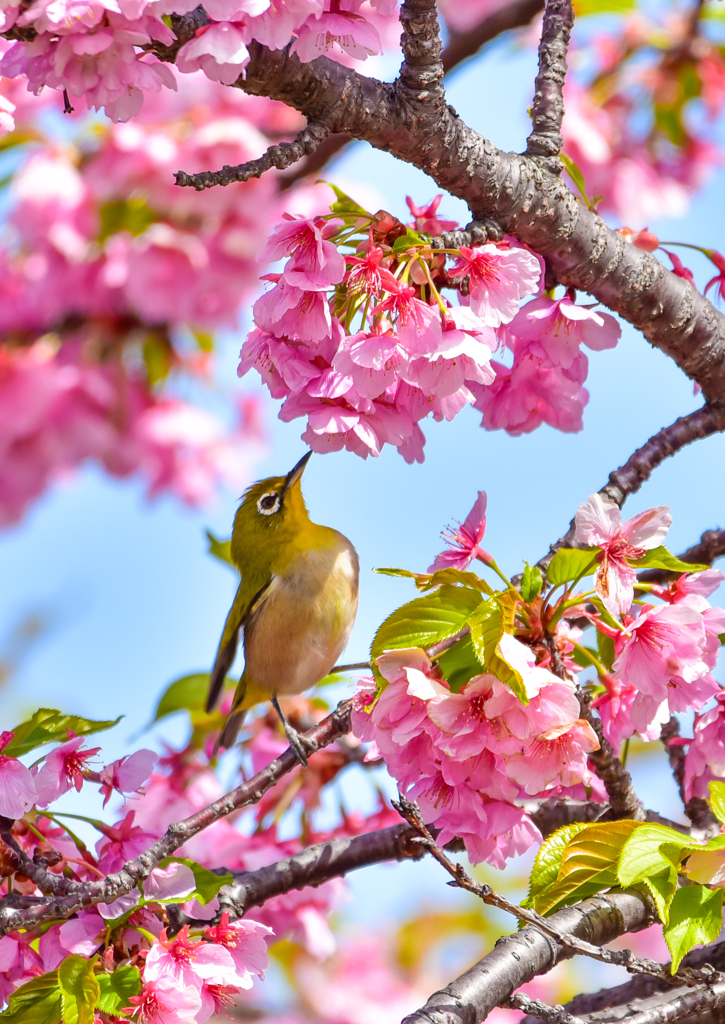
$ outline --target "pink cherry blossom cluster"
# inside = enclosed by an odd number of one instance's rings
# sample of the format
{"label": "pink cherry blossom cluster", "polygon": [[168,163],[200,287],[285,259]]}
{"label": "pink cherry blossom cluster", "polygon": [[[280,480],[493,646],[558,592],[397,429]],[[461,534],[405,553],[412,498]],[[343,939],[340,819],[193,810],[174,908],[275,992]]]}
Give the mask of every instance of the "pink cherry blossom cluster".
{"label": "pink cherry blossom cluster", "polygon": [[512,690],[489,672],[473,678],[455,694],[434,670],[426,653],[419,649],[398,650],[378,656],[376,665],[388,684],[370,711],[368,705],[376,689],[362,689],[353,723],[354,732],[363,739],[373,740],[402,791],[417,801],[425,818],[440,830],[439,842],[445,843],[455,836],[463,838],[469,859],[474,863],[485,861],[502,868],[507,858],[522,853],[542,838],[526,811],[513,802],[532,796],[553,797],[581,784],[592,785],[586,755],[600,746],[590,725],[581,718],[574,683],[555,677],[547,668],[536,666],[533,652],[507,633],[501,644],[503,654],[522,674],[529,702],[524,706]]}
{"label": "pink cherry blossom cluster", "polygon": [[[221,484],[238,489],[248,482],[263,445],[258,403],[243,396],[232,402],[228,422],[194,402],[179,399],[179,381],[188,396],[190,380],[201,400],[213,377],[212,330],[236,325],[241,305],[257,286],[258,266],[254,257],[279,211],[276,179],[268,178],[197,196],[173,186],[172,171],[182,165],[196,170],[219,162],[236,163],[262,154],[269,142],[261,129],[277,134],[296,129],[300,117],[280,104],[227,90],[219,98],[212,83],[198,75],[182,79],[180,92],[156,97],[133,123],[86,130],[83,121],[73,137],[40,133],[41,116],[49,101],[21,93],[14,82],[11,93],[20,130],[35,139],[10,182],[9,224],[0,249],[0,395],[0,525],[18,520],[30,502],[50,484],[86,459],[95,459],[114,475],[141,474],[154,494],[169,490],[190,503],[208,502]],[[286,203],[305,212],[326,206],[329,192],[325,186],[303,186],[286,194]]]}
{"label": "pink cherry blossom cluster", "polygon": [[[255,326],[241,349],[240,376],[256,367],[274,398],[284,398],[279,417],[286,421],[306,415],[308,427],[302,436],[314,451],[348,449],[364,457],[379,454],[384,444],[393,444],[408,462],[423,460],[424,437],[419,424],[426,416],[450,420],[469,403],[484,411],[484,426],[522,433],[546,422],[565,430],[580,430],[587,360],[578,347],[583,343],[598,350],[614,346],[621,332],[613,317],[576,304],[568,294],[558,301],[543,295],[520,308],[521,299],[539,290],[542,275],[540,258],[513,240],[443,251],[431,248],[424,235],[456,226],[437,217],[440,196],[424,209],[407,200],[416,220],[406,228],[385,211],[372,215],[359,208],[350,214],[350,201],[334,203],[330,215],[316,218],[289,217],[277,227],[259,260],[287,260],[281,272],[265,276],[274,285],[254,305]],[[511,369],[490,360],[499,344],[515,351]],[[452,305],[440,292],[445,287],[456,289],[465,280],[464,304]]]}
{"label": "pink cherry blossom cluster", "polygon": [[[166,21],[172,15],[184,15],[198,6],[190,0],[93,0],[78,7],[77,0],[38,0],[27,7],[19,0],[8,0],[0,14],[0,31],[17,31],[17,40],[0,61],[0,73],[9,78],[25,75],[30,90],[37,95],[46,85],[97,110],[103,109],[114,122],[125,121],[138,114],[147,95],[163,89],[176,90],[177,80],[169,65],[150,52],[155,44],[168,45],[176,40]],[[390,33],[390,23],[397,22],[397,0],[210,0],[204,8],[209,21],[177,52],[176,65],[182,75],[200,71],[211,81],[231,86],[243,74],[250,59],[249,44],[255,40],[273,49],[281,49],[293,41],[292,49],[304,63],[324,53],[338,59],[363,60],[382,51],[381,32],[385,39]],[[12,116],[12,110],[2,106],[0,125]]]}
{"label": "pink cherry blossom cluster", "polygon": [[[725,697],[713,674],[725,625],[725,609],[711,607],[707,599],[725,579],[717,569],[684,573],[667,586],[637,582],[636,567],[647,555],[673,558],[663,545],[671,520],[667,507],[652,508],[623,523],[619,508],[596,494],[578,508],[575,541],[585,550],[562,593],[530,575],[517,592],[482,545],[486,524],[486,494],[482,491],[464,524],[443,533],[448,545],[429,568],[430,577],[417,577],[420,586],[448,585],[451,602],[457,593],[450,586],[471,587],[469,565],[475,558],[505,581],[507,589],[496,593],[486,584],[482,606],[511,624],[501,628],[493,648],[457,654],[454,671],[419,648],[388,649],[374,657],[379,677],[362,681],[353,718],[355,735],[374,744],[367,757],[381,757],[402,792],[417,800],[425,819],[439,830],[441,843],[461,836],[472,862],[485,860],[499,866],[540,839],[521,801],[590,790],[592,799],[607,800],[588,758],[600,745],[580,705],[585,690],[590,692],[605,735],[615,750],[636,732],[646,740],[655,740],[672,713],[696,710],[694,737],[676,741],[687,745],[685,780],[686,795],[706,796],[709,780],[725,778]],[[611,649],[611,657],[585,645],[582,631],[566,617],[587,618]],[[406,607],[401,636],[407,636],[415,619],[414,604]],[[635,596],[635,585],[661,601],[655,605]],[[583,682],[577,674],[590,667],[596,668],[596,679]],[[579,580],[594,575],[593,589],[575,590]],[[385,625],[385,639],[393,637],[392,617]],[[435,610],[425,605],[424,619],[435,619]]]}

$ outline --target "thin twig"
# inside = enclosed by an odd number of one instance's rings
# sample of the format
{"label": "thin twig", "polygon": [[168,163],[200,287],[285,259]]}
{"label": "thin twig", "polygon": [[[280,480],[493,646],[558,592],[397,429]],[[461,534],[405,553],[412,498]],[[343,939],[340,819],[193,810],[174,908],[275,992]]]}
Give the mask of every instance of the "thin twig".
{"label": "thin twig", "polygon": [[400,796],[394,805],[404,819],[416,828],[429,847],[431,854],[451,876],[455,885],[475,895],[487,904],[508,912],[519,920],[538,929],[557,943],[566,947],[576,954],[584,955],[602,962],[624,967],[631,973],[649,974],[659,978],[672,977],[674,981],[691,986],[710,983],[715,980],[725,983],[725,976],[711,970],[689,970],[670,975],[662,964],[649,959],[636,957],[630,950],[608,950],[578,937],[561,931],[551,918],[545,918],[532,910],[521,907],[497,893],[487,884],[478,883],[467,874],[461,864],[452,861],[436,842],[424,823],[417,805]]}
{"label": "thin twig", "polygon": [[235,182],[242,182],[259,177],[273,167],[282,170],[290,166],[310,154],[328,137],[330,130],[326,125],[318,122],[311,122],[300,131],[292,142],[284,142],[270,147],[262,157],[236,166],[225,165],[221,170],[213,172],[207,171],[191,174],[181,171],[176,172],[175,179],[177,185],[184,187],[192,187],[199,191],[217,186],[226,186]]}
{"label": "thin twig", "polygon": [[[243,784],[182,821],[171,824],[164,835],[146,851],[123,866],[120,871],[100,880],[83,883],[75,892],[57,896],[49,896],[35,906],[20,910],[8,905],[0,897],[0,936],[21,928],[33,928],[46,921],[66,919],[80,910],[99,903],[111,903],[137,886],[166,857],[171,855],[190,839],[220,819],[245,806],[258,802],[266,792],[298,764],[297,755],[289,748],[265,768]],[[320,749],[348,732],[350,727],[351,700],[341,702],[333,712],[319,724],[304,734],[306,745],[312,749]]]}
{"label": "thin twig", "polygon": [[504,233],[501,227],[494,221],[490,219],[483,219],[470,222],[465,229],[447,232],[433,238],[430,246],[434,249],[444,249],[459,248],[463,246],[469,247],[483,244],[490,240],[495,242],[503,239]]}
{"label": "thin twig", "polygon": [[[539,68],[535,84],[535,92],[532,108],[532,130],[527,141],[526,156],[558,157],[563,143],[561,130],[564,113],[563,91],[567,72],[567,51],[574,18],[571,0],[546,0],[539,49]],[[561,170],[562,165],[557,161],[549,170]]]}
{"label": "thin twig", "polygon": [[62,895],[74,892],[81,888],[83,883],[72,880],[60,875],[47,871],[43,863],[38,864],[27,855],[19,846],[11,833],[5,831],[0,834],[0,839],[4,845],[2,852],[3,861],[16,872],[24,876],[34,883],[41,892],[46,895]]}
{"label": "thin twig", "polygon": [[549,1024],[585,1024],[582,1018],[570,1015],[562,1005],[551,1006],[536,999],[531,998],[523,993],[516,992],[501,1005],[508,1008],[520,1010],[540,1020],[544,1020]]}

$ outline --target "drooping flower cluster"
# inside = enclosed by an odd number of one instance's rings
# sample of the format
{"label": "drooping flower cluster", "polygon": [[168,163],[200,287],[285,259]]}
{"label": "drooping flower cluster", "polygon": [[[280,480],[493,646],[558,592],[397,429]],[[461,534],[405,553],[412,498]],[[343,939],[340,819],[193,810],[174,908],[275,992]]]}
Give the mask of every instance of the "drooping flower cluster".
{"label": "drooping flower cluster", "polygon": [[[450,420],[468,403],[484,410],[484,426],[520,433],[546,421],[565,430],[580,429],[587,361],[579,349],[580,342],[601,350],[615,345],[620,333],[614,318],[574,304],[569,295],[559,300],[541,297],[519,309],[522,298],[539,290],[542,268],[537,256],[511,239],[448,251],[433,249],[420,231],[453,224],[437,218],[438,198],[425,209],[410,203],[416,221],[407,228],[384,211],[372,216],[345,197],[332,205],[330,215],[316,218],[289,218],[277,227],[259,260],[288,259],[281,272],[266,277],[274,285],[254,305],[255,326],[241,350],[240,376],[255,366],[275,398],[285,399],[279,416],[286,421],[306,415],[308,427],[302,437],[315,451],[351,450],[362,456],[378,455],[385,443],[395,446],[407,461],[422,461],[424,437],[419,424],[427,415]],[[516,349],[511,370],[490,360],[500,343]],[[441,293],[442,287],[454,288],[466,281],[464,304],[452,305]]]}
{"label": "drooping flower cluster", "polygon": [[424,650],[403,649],[378,656],[377,667],[388,684],[370,712],[365,699],[372,695],[363,690],[354,719],[355,734],[375,742],[400,789],[417,801],[425,818],[441,830],[440,840],[443,844],[455,836],[463,838],[469,858],[474,864],[484,860],[502,868],[507,858],[522,853],[542,837],[524,809],[513,804],[518,799],[536,795],[548,796],[582,783],[591,784],[586,755],[600,746],[590,725],[581,718],[573,682],[555,677],[548,669],[536,665],[532,651],[506,633],[500,647],[509,664],[518,665],[529,701],[525,706],[507,685],[488,672],[474,677],[456,693],[438,676]]}

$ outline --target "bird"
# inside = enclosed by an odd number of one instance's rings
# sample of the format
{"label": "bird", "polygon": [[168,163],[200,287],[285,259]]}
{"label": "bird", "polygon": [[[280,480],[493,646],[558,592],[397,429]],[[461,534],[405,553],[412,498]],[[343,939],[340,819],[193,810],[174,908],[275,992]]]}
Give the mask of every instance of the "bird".
{"label": "bird", "polygon": [[253,484],[244,493],[234,519],[231,541],[231,558],[242,578],[225,624],[210,677],[207,712],[212,713],[236,656],[240,635],[243,639],[245,663],[228,718],[220,734],[214,752],[233,745],[248,709],[269,698],[300,764],[307,767],[306,740],[286,721],[277,697],[300,694],[328,675],[349,640],[358,606],[359,560],[354,546],[341,532],[311,522],[301,490],[301,477],[312,454],[309,450],[286,476],[268,478]]}

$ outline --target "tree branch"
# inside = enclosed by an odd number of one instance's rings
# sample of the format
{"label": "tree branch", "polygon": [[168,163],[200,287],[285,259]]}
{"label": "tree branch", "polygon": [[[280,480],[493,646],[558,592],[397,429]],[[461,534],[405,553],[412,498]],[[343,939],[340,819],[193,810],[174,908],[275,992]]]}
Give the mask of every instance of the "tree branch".
{"label": "tree branch", "polygon": [[442,54],[443,69],[448,74],[478,52],[482,47],[507,31],[527,26],[544,7],[543,0],[512,0],[480,22],[477,26],[466,32],[449,31],[449,40]]}
{"label": "tree branch", "polygon": [[[669,980],[639,974],[628,982],[618,986],[595,993],[585,993],[578,995],[566,1004],[565,1008],[572,1014],[579,1015],[587,1014],[592,1021],[620,1020],[639,1010],[667,999],[671,996],[688,990],[682,987],[673,988]],[[702,969],[708,964],[717,971],[723,971],[725,967],[725,942],[720,942],[713,945],[691,951],[683,960],[681,969],[688,968]]]}
{"label": "tree branch", "polygon": [[672,994],[660,1002],[639,1011],[626,1018],[627,1024],[667,1024],[689,1018],[693,1018],[699,1022],[702,1021],[702,1014],[713,1013],[725,1005],[725,984],[721,983],[695,990],[684,991],[679,994]]}
{"label": "tree branch", "polygon": [[[527,141],[526,154],[530,156],[553,157],[558,158],[563,142],[561,130],[564,113],[563,91],[567,72],[567,51],[574,18],[571,0],[546,0],[539,49],[539,68],[536,80],[532,112],[533,127]],[[563,167],[557,159],[559,173]],[[555,171],[553,164],[549,169]]]}
{"label": "tree branch", "polygon": [[[689,444],[718,432],[725,430],[725,407],[706,404],[692,413],[680,418],[654,435],[630,456],[626,463],[610,473],[608,481],[598,492],[603,497],[621,507],[628,496],[636,492],[660,464]],[[575,519],[572,519],[567,533],[550,546],[549,552],[537,564],[544,572],[554,555],[562,547],[578,547],[575,538]],[[712,549],[725,554],[725,530],[722,535],[712,542]],[[639,577],[644,581],[656,581],[648,572]],[[692,559],[687,560],[704,562],[706,558]],[[701,542],[706,541],[704,533]],[[674,574],[669,574],[668,578],[673,578]]]}
{"label": "tree branch", "polygon": [[292,142],[284,142],[271,146],[262,157],[236,166],[225,165],[221,170],[213,172],[208,171],[192,174],[181,171],[176,172],[175,177],[176,184],[183,187],[192,187],[199,191],[219,185],[226,186],[234,182],[246,181],[259,177],[273,167],[282,170],[300,161],[303,157],[314,152],[329,135],[329,130],[323,123],[311,122],[300,131]]}
{"label": "tree branch", "polygon": [[582,1018],[573,1016],[567,1012],[563,1006],[559,1005],[552,1007],[536,999],[532,999],[523,993],[515,993],[503,1003],[504,1007],[521,1010],[537,1020],[543,1020],[550,1024],[587,1024]]}
{"label": "tree branch", "polygon": [[686,801],[684,789],[685,753],[682,745],[668,742],[680,735],[680,724],[676,717],[672,716],[662,729],[660,738],[665,748],[673,775],[678,787],[685,811],[693,826],[703,834],[703,838],[712,838],[719,830],[720,825],[706,801],[695,796]]}
{"label": "tree branch", "polygon": [[[99,880],[83,883],[74,892],[57,896],[50,896],[32,907],[19,909],[5,903],[5,898],[0,899],[0,936],[21,928],[34,928],[43,922],[67,918],[80,910],[99,903],[111,903],[119,897],[128,893],[147,877],[164,858],[170,856],[191,838],[218,820],[245,806],[258,802],[265,793],[298,764],[296,754],[289,748],[265,768],[239,787],[182,821],[171,824],[164,835],[150,849],[124,865],[118,872]],[[349,731],[352,702],[347,700],[341,702],[335,710],[319,724],[304,734],[305,739],[318,750]]]}

